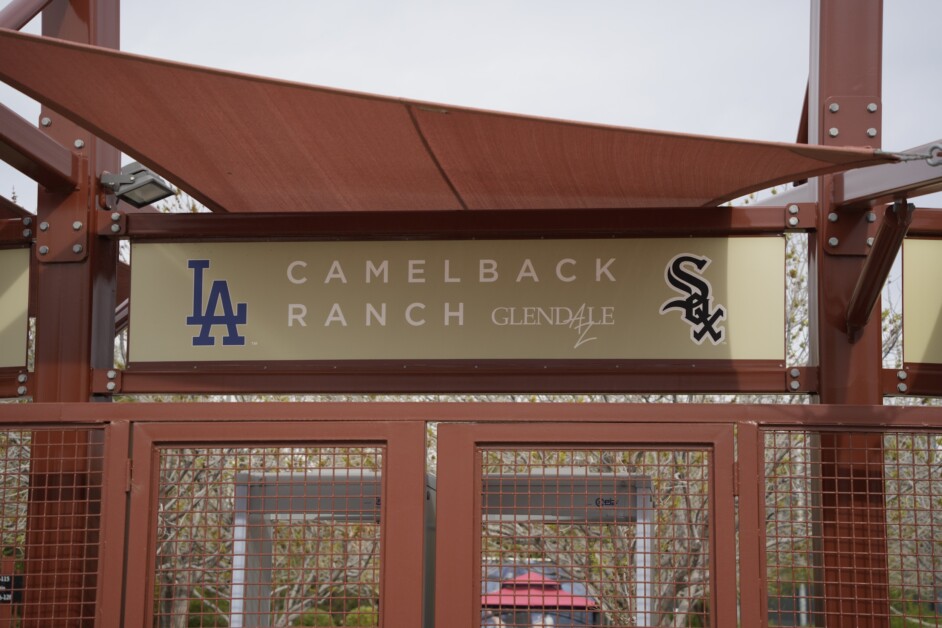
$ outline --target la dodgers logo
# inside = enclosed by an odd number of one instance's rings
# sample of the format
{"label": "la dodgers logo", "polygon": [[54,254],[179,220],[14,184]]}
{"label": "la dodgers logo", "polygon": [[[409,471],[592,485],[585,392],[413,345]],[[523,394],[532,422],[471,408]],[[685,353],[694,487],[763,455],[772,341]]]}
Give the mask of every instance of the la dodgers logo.
{"label": "la dodgers logo", "polygon": [[690,332],[692,341],[698,345],[702,344],[708,334],[713,345],[721,343],[725,338],[726,326],[716,326],[727,317],[723,305],[713,306],[712,285],[702,274],[711,261],[708,257],[685,253],[675,256],[668,264],[665,271],[665,279],[672,289],[684,296],[666,301],[659,310],[662,315],[671,310],[680,310],[683,314],[683,320],[691,326]]}
{"label": "la dodgers logo", "polygon": [[[238,325],[244,325],[247,321],[247,303],[238,303],[234,309],[228,282],[224,280],[213,280],[204,308],[203,297],[204,271],[210,267],[210,260],[188,260],[188,267],[194,270],[193,293],[193,312],[186,320],[186,325],[200,325],[199,334],[192,339],[192,346],[215,346],[215,338],[211,335],[213,326],[226,325],[227,334],[222,338],[222,344],[236,346],[245,345],[245,337],[239,334]],[[222,314],[216,313],[221,308]]]}

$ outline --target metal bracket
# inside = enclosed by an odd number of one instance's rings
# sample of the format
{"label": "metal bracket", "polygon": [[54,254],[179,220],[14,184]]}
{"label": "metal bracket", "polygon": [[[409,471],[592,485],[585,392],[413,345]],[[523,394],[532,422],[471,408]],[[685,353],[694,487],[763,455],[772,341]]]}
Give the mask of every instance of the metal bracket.
{"label": "metal bracket", "polygon": [[97,235],[104,237],[118,237],[127,234],[127,214],[123,211],[114,209],[107,211],[98,211],[96,214],[96,227]]}
{"label": "metal bracket", "polygon": [[868,146],[879,147],[882,130],[882,102],[878,97],[860,96],[834,96],[824,101],[820,119],[822,143],[827,146]]}
{"label": "metal bracket", "polygon": [[793,231],[811,231],[817,229],[817,203],[789,203],[785,208],[785,220],[786,230]]}
{"label": "metal bracket", "polygon": [[122,389],[122,371],[117,369],[93,369],[92,374],[92,393],[107,395],[120,393]]}
{"label": "metal bracket", "polygon": [[785,390],[787,393],[800,394],[812,394],[817,392],[818,386],[818,371],[817,367],[792,367],[785,370]]}
{"label": "metal bracket", "polygon": [[[35,256],[40,263],[72,263],[84,261],[88,255],[90,227],[87,223],[88,209],[85,203],[71,200],[59,204],[47,217],[37,217],[35,231],[36,237]],[[88,160],[82,157],[79,161],[79,175],[80,187],[70,195],[81,195],[88,184]]]}
{"label": "metal bracket", "polygon": [[823,247],[826,253],[837,256],[866,256],[873,244],[879,225],[877,212],[870,210],[832,208],[827,216],[822,217],[823,226],[821,230],[823,239]]}

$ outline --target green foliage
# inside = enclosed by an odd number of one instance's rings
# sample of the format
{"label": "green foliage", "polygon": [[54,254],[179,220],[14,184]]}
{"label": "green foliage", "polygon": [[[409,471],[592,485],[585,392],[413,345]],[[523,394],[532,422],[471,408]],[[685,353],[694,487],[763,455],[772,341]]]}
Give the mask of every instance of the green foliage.
{"label": "green foliage", "polygon": [[318,610],[312,612],[306,613],[297,618],[292,625],[297,626],[333,627],[334,625],[332,617],[329,613]]}
{"label": "green foliage", "polygon": [[225,627],[229,625],[226,615],[228,612],[228,605],[225,600],[217,600],[218,606],[211,605],[208,601],[198,599],[194,599],[189,602],[187,628],[210,628]]}
{"label": "green foliage", "polygon": [[360,606],[350,611],[345,618],[344,626],[371,627],[379,626],[379,620],[378,609],[371,606]]}

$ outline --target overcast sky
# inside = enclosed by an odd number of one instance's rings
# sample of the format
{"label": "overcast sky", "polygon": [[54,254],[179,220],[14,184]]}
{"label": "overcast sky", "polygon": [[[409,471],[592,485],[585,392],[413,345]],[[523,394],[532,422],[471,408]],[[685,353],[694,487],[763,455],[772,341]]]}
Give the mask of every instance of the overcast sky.
{"label": "overcast sky", "polygon": [[[387,95],[535,115],[673,131],[777,141],[794,141],[808,75],[810,3],[805,0],[580,0],[432,0],[426,1],[374,0],[274,0],[264,3],[253,0],[125,0],[122,4],[121,49],[177,61]],[[942,138],[942,59],[938,52],[939,29],[942,24],[942,0],[884,0],[883,148],[900,150]],[[35,185],[9,168],[0,169],[0,193],[9,197],[14,186],[22,206],[35,209]],[[0,101],[31,120],[38,119],[38,106],[1,84]],[[38,32],[38,18],[24,30]]]}

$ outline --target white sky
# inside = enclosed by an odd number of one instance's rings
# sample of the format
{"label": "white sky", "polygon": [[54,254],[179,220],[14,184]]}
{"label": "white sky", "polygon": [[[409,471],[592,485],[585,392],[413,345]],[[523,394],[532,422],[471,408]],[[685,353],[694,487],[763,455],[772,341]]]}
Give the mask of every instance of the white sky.
{"label": "white sky", "polygon": [[[122,8],[122,50],[190,63],[374,93],[528,114],[674,131],[778,141],[795,140],[808,71],[810,2],[803,0],[566,0],[344,0],[275,0],[265,3],[254,0],[124,0]],[[942,14],[941,0],[884,0],[883,149],[900,150],[942,138],[942,58],[937,51]],[[21,205],[35,209],[35,184],[0,163],[0,193],[9,198],[14,186]],[[0,102],[35,121],[39,106],[0,83]],[[920,201],[942,207],[938,194]],[[24,30],[38,32],[38,18]]]}

